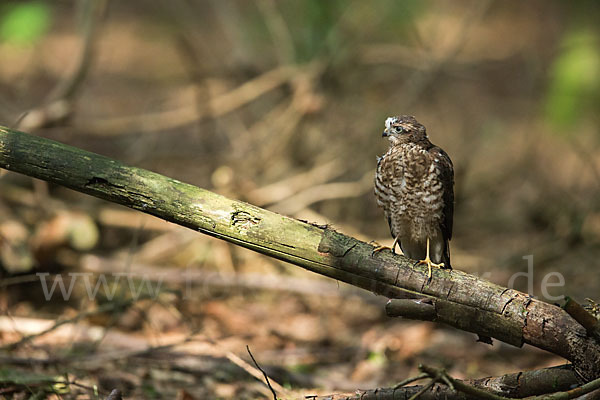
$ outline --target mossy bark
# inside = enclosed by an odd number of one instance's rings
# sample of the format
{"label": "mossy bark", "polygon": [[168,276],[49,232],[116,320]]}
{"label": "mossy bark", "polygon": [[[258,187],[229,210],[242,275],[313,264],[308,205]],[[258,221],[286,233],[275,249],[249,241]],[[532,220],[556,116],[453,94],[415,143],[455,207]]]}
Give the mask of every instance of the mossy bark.
{"label": "mossy bark", "polygon": [[435,269],[432,281],[428,283],[426,266],[414,266],[414,261],[385,251],[372,255],[373,246],[325,227],[296,220],[243,202],[232,200],[206,190],[143,169],[127,166],[112,159],[43,138],[0,127],[0,167],[51,182],[150,214],[209,235],[391,298],[428,298],[435,308],[434,320],[487,337],[492,337],[516,346],[527,343],[569,359],[585,378],[590,379],[600,376],[600,344],[586,333],[585,329],[559,307],[534,299],[523,293],[496,285],[457,270],[450,271]]}

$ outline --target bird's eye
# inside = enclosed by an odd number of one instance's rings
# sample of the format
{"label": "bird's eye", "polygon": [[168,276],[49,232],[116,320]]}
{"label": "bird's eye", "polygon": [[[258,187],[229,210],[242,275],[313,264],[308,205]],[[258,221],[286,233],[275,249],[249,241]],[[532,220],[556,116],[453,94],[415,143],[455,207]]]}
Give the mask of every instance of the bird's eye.
{"label": "bird's eye", "polygon": [[403,132],[403,128],[400,126],[396,126],[395,128],[396,132],[401,133]]}

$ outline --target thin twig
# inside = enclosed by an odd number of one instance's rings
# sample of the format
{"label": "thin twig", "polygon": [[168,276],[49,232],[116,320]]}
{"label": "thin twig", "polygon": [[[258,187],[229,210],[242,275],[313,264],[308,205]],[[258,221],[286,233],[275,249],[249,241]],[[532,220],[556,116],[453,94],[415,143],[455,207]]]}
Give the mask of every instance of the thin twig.
{"label": "thin twig", "polygon": [[277,395],[270,382],[269,379],[268,375],[266,373],[260,366],[255,359],[250,350],[248,345],[246,345],[246,347],[247,351],[251,358],[254,364],[262,373],[266,381],[266,384],[271,391],[273,395],[274,400],[277,400]]}
{"label": "thin twig", "polygon": [[[232,352],[222,349],[220,345],[219,345],[213,341],[209,341],[215,346],[223,351],[226,358],[236,365],[244,370],[249,374],[257,379],[262,381],[262,376],[261,371],[244,360]],[[282,393],[286,393],[289,391],[279,384],[274,381],[270,385],[277,391]]]}
{"label": "thin twig", "polygon": [[427,384],[423,386],[421,390],[414,395],[409,398],[409,400],[415,400],[421,396],[423,394],[432,388],[437,381],[437,378],[432,378]]}
{"label": "thin twig", "polygon": [[395,390],[414,382],[420,380],[421,380],[426,378],[430,376],[426,373],[422,373],[414,377],[408,378],[398,383],[393,389]]}
{"label": "thin twig", "polygon": [[423,365],[419,365],[419,369],[423,372],[427,374],[432,378],[432,382],[437,382],[441,381],[450,387],[454,387],[455,389],[467,394],[474,396],[479,399],[498,400],[505,400],[506,398],[492,393],[486,390],[475,387],[464,383],[451,377],[443,370]]}
{"label": "thin twig", "polygon": [[564,395],[565,393],[568,399],[574,399],[598,389],[600,389],[600,378],[595,380],[576,388],[569,390],[565,392],[558,392],[551,395],[542,397],[540,396],[527,400],[561,400],[565,398]]}

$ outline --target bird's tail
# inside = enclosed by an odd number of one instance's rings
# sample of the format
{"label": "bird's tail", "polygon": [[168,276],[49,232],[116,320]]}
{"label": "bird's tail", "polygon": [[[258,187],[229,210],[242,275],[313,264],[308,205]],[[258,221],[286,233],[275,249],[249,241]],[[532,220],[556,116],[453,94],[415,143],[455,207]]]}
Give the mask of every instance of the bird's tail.
{"label": "bird's tail", "polygon": [[445,244],[445,248],[442,256],[444,265],[444,269],[447,269],[452,270],[452,267],[450,263],[450,247],[448,239]]}

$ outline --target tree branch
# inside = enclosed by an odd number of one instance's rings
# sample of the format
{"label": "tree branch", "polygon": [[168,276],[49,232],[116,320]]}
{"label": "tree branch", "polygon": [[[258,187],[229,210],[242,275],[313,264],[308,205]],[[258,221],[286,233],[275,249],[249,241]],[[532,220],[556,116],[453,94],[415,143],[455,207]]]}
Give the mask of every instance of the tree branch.
{"label": "tree branch", "polygon": [[126,166],[115,160],[39,137],[0,127],[0,167],[55,183],[138,210],[315,272],[391,298],[427,298],[435,309],[434,321],[446,323],[459,329],[494,338],[519,347],[526,343],[561,356],[572,362],[577,372],[587,381],[600,377],[600,343],[587,334],[586,330],[561,308],[532,298],[521,292],[496,285],[460,271],[434,270],[432,282],[428,284],[427,269],[402,256],[383,251],[372,256],[373,246],[325,227],[316,226],[265,210],[246,203],[229,199],[211,192],[143,169]]}
{"label": "tree branch", "polygon": [[[513,373],[496,377],[490,377],[460,381],[453,378],[453,384],[456,390],[450,388],[441,381],[422,393],[418,400],[432,400],[436,399],[455,400],[478,399],[485,398],[480,394],[484,391],[501,398],[530,398],[530,396],[539,396],[551,393],[559,393],[568,391],[578,384],[578,377],[569,365],[561,366],[523,372]],[[372,390],[359,391],[351,394],[341,394],[321,396],[315,396],[313,400],[386,400],[407,399],[422,391],[425,385],[405,386],[408,384],[437,374],[438,370],[421,366],[432,374],[423,373],[413,378],[407,379],[399,384],[392,388],[380,388]],[[465,388],[474,390],[469,394],[460,390]],[[570,398],[565,395],[565,399]]]}

